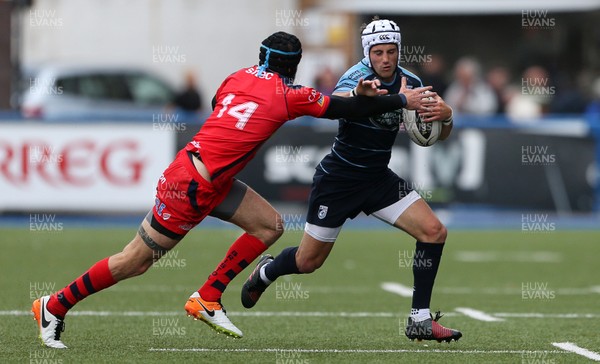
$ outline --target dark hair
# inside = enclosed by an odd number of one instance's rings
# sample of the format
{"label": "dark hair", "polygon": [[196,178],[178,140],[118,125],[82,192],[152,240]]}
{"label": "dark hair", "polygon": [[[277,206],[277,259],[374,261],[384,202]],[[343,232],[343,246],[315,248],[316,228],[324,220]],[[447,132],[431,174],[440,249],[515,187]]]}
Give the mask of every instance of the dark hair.
{"label": "dark hair", "polygon": [[[282,31],[272,34],[261,43],[259,58],[259,65],[267,64],[267,68],[287,78],[294,78],[302,55],[302,49],[300,40],[294,35]],[[271,49],[267,60],[267,50]],[[283,54],[278,52],[291,53],[289,54]]]}

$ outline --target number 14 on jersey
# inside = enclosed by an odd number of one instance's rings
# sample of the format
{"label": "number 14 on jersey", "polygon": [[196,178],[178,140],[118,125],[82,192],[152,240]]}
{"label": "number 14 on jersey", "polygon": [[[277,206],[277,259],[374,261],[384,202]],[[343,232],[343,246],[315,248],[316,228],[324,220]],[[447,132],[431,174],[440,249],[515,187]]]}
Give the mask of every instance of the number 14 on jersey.
{"label": "number 14 on jersey", "polygon": [[235,127],[241,130],[243,130],[247,122],[258,107],[257,103],[250,101],[244,102],[231,107],[229,107],[232,103],[235,97],[235,94],[229,94],[223,99],[222,103],[223,107],[218,113],[217,118],[221,118],[225,112],[229,115],[237,120]]}

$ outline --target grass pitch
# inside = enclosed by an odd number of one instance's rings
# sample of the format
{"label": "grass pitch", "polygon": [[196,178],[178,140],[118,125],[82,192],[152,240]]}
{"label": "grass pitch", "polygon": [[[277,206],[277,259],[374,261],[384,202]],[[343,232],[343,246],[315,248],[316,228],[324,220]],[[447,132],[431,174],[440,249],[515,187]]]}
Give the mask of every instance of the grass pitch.
{"label": "grass pitch", "polygon": [[[389,230],[373,231],[344,230],[325,266],[314,274],[281,279],[273,284],[253,310],[245,310],[240,303],[239,290],[254,264],[233,281],[222,299],[231,319],[244,333],[245,337],[237,340],[216,334],[206,324],[186,318],[183,306],[188,296],[201,285],[239,233],[234,230],[207,230],[200,227],[144,275],[118,284],[81,302],[67,317],[63,340],[70,349],[61,351],[40,347],[36,325],[29,312],[33,298],[62,288],[98,260],[118,251],[130,240],[136,229],[65,229],[53,232],[6,229],[1,231],[0,280],[3,293],[0,297],[0,363],[160,363],[168,362],[247,363],[378,363],[400,362],[409,363],[439,362],[448,363],[483,362],[506,363],[566,363],[589,362],[585,357],[556,347],[551,343],[568,342],[600,354],[600,271],[597,262],[600,251],[600,232],[450,231],[433,295],[432,310],[441,310],[447,314],[441,321],[443,325],[461,330],[464,336],[460,341],[447,344],[410,342],[403,334],[404,324],[410,308],[410,298],[381,289],[384,282],[409,287],[413,284],[410,260],[414,253],[414,241],[402,233]],[[285,246],[298,245],[300,232],[287,232],[269,252],[275,255]],[[479,314],[465,316],[461,307],[477,310]]]}

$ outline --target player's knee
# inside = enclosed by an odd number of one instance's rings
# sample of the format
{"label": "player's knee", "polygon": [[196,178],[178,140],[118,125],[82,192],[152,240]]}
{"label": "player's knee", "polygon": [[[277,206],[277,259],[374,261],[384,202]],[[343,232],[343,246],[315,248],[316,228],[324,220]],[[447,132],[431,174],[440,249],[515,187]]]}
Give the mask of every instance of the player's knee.
{"label": "player's knee", "polygon": [[155,260],[155,255],[151,255],[138,252],[133,249],[127,249],[111,257],[111,273],[114,279],[118,281],[140,275],[146,272],[152,265]]}
{"label": "player's knee", "polygon": [[443,233],[440,238],[440,241],[438,242],[443,242],[445,243],[447,239],[448,233],[448,232],[447,228],[443,225],[442,224],[443,229]]}
{"label": "player's knee", "polygon": [[272,245],[274,243],[282,236],[284,232],[284,225],[278,222],[282,219],[279,217],[275,219],[275,224],[271,225],[266,225],[261,228],[257,231],[253,233],[251,233],[268,246]]}
{"label": "player's knee", "polygon": [[116,255],[112,257],[112,262],[110,270],[113,277],[116,281],[118,281],[133,277],[142,274],[145,270],[142,272],[138,264],[136,264],[125,257]]}
{"label": "player's knee", "polygon": [[271,244],[275,242],[277,240],[282,236],[284,232],[284,228],[283,224],[276,224],[275,228],[274,229],[270,229],[269,233],[271,242]]}
{"label": "player's knee", "polygon": [[135,266],[133,267],[132,276],[138,276],[144,274],[153,264],[155,260],[153,259],[146,259]]}
{"label": "player's knee", "polygon": [[447,237],[447,229],[439,220],[435,219],[426,223],[424,227],[423,236],[420,240],[426,242],[440,243],[445,242]]}

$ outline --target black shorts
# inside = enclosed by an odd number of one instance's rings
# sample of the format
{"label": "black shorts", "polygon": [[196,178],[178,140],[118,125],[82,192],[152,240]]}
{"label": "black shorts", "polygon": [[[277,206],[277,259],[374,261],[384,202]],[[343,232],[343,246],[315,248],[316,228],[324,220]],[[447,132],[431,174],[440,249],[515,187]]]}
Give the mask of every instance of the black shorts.
{"label": "black shorts", "polygon": [[382,173],[373,175],[372,179],[367,181],[363,180],[343,178],[327,174],[318,167],[313,179],[307,216],[307,223],[322,227],[333,228],[341,227],[348,218],[354,219],[361,211],[368,215],[394,204],[409,194],[412,190],[407,182],[389,169]]}

